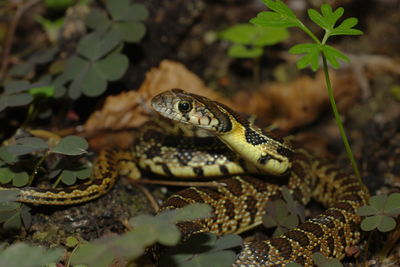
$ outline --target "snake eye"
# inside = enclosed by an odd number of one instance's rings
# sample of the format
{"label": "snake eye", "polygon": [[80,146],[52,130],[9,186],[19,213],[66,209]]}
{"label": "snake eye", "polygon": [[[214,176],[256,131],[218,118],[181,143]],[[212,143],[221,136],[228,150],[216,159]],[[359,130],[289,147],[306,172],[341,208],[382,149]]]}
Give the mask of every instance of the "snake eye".
{"label": "snake eye", "polygon": [[183,101],[178,104],[178,108],[181,112],[185,113],[189,112],[192,108],[192,107],[191,103],[190,103],[186,101]]}

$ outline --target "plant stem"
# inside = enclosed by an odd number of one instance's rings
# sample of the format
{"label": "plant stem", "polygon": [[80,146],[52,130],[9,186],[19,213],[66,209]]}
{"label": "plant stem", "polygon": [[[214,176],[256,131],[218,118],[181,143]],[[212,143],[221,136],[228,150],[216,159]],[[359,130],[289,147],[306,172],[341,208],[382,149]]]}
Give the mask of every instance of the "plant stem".
{"label": "plant stem", "polygon": [[348,140],[347,136],[345,132],[343,124],[338,111],[337,108],[334,97],[330,79],[329,74],[327,62],[325,55],[322,52],[323,66],[326,82],[326,84],[330,101],[336,122],[338,126],[340,134],[342,139],[348,156],[350,160],[355,174],[358,179],[360,184],[363,189],[364,185],[362,181],[361,176],[354,157],[350,146]]}
{"label": "plant stem", "polygon": [[24,12],[33,6],[39,3],[41,1],[39,0],[33,0],[26,2],[22,1],[19,5],[14,15],[13,15],[11,24],[8,31],[7,30],[7,35],[4,41],[4,45],[0,66],[0,84],[3,83],[4,79],[5,79],[10,59],[10,57],[11,47],[13,42],[16,29],[19,22]]}
{"label": "plant stem", "polygon": [[367,267],[367,263],[368,253],[372,238],[376,230],[374,230],[369,233],[368,238],[366,245],[364,249],[365,250],[364,259],[364,267]]}
{"label": "plant stem", "polygon": [[299,24],[300,29],[302,29],[315,43],[320,44],[321,44],[321,43],[317,37],[301,22],[299,20],[300,26]]}
{"label": "plant stem", "polygon": [[378,256],[381,260],[385,259],[394,246],[400,238],[400,225],[398,224],[395,230],[390,233],[388,238],[387,239],[385,244],[382,249],[378,252]]}
{"label": "plant stem", "polygon": [[62,178],[61,173],[57,178],[55,182],[52,186],[53,189],[57,187],[60,182]]}
{"label": "plant stem", "polygon": [[50,153],[49,149],[35,165],[33,170],[29,178],[28,185],[29,186],[31,185],[37,173],[39,168],[44,161],[48,156]]}

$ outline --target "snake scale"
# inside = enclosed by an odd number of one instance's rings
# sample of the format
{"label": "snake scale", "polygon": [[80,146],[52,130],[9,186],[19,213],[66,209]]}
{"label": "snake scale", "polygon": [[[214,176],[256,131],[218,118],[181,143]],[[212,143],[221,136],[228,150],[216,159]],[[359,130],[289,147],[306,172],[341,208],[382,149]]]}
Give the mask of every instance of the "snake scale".
{"label": "snake scale", "polygon": [[[287,187],[296,200],[306,205],[312,197],[328,208],[325,212],[304,222],[297,227],[278,237],[263,241],[245,243],[234,264],[237,267],[264,266],[284,266],[290,262],[296,262],[306,266],[313,266],[312,254],[319,251],[327,257],[344,258],[346,248],[353,246],[360,240],[359,224],[361,219],[355,213],[356,209],[365,204],[368,194],[359,184],[356,178],[343,172],[334,165],[326,163],[302,148],[293,149],[289,143],[273,134],[259,128],[225,105],[201,96],[189,93],[179,89],[172,89],[154,97],[152,101],[153,108],[163,116],[180,124],[187,124],[205,130],[202,137],[195,137],[184,127],[172,128],[173,122],[168,121],[163,123],[149,122],[142,128],[142,133],[136,140],[128,153],[115,150],[101,151],[94,165],[93,179],[85,183],[72,187],[59,189],[21,188],[18,198],[20,202],[48,205],[66,205],[85,202],[105,194],[114,184],[118,173],[117,166],[122,163],[130,165],[133,170],[142,170],[169,177],[201,177],[224,176],[218,182],[216,187],[191,187],[175,193],[164,202],[161,210],[176,209],[192,203],[208,203],[213,209],[213,216],[206,219],[179,223],[178,227],[185,237],[202,232],[212,232],[220,236],[229,233],[240,233],[261,224],[267,202],[282,198],[282,184]],[[171,128],[171,133],[166,133],[165,127]]]}

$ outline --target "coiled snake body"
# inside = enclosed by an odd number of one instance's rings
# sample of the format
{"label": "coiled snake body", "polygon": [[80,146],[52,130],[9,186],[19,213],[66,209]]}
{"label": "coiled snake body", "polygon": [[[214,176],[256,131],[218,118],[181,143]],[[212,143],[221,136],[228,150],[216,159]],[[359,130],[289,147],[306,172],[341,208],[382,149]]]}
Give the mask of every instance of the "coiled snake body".
{"label": "coiled snake body", "polygon": [[[195,233],[210,232],[220,235],[231,233],[240,233],[260,224],[268,201],[282,198],[282,184],[286,185],[295,199],[304,204],[312,197],[329,208],[320,215],[307,220],[296,228],[287,232],[281,236],[264,241],[245,243],[233,266],[283,266],[290,262],[297,262],[305,266],[313,266],[312,253],[320,252],[329,257],[344,258],[346,249],[356,244],[360,238],[358,227],[360,219],[355,213],[356,209],[366,203],[367,193],[359,184],[355,177],[345,174],[333,165],[322,162],[303,149],[293,150],[283,139],[275,137],[250,123],[228,107],[204,97],[184,92],[178,88],[165,92],[153,98],[152,107],[163,116],[181,123],[193,125],[206,130],[218,138],[207,136],[201,138],[187,137],[178,137],[165,134],[163,127],[151,122],[136,141],[129,156],[115,151],[105,151],[101,152],[94,166],[94,179],[81,185],[65,189],[52,189],[22,188],[17,201],[50,205],[62,205],[84,202],[95,198],[107,192],[114,185],[117,174],[116,166],[118,161],[131,160],[141,169],[146,169],[161,175],[189,177],[232,176],[218,181],[218,186],[211,188],[192,187],[181,191],[171,196],[163,205],[161,210],[180,208],[191,203],[207,203],[213,207],[213,216],[206,219],[180,223],[178,225],[183,235],[187,237]],[[257,178],[247,173],[258,173]]]}

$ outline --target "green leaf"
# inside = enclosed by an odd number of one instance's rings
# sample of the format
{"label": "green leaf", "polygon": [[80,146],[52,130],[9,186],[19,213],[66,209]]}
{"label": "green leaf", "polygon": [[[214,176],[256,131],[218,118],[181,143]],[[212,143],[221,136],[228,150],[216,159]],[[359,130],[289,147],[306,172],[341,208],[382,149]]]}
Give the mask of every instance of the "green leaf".
{"label": "green leaf", "polygon": [[317,252],[318,253],[314,253],[312,256],[314,263],[319,266],[323,265],[326,261],[326,260],[325,256],[321,253]]}
{"label": "green leaf", "polygon": [[33,72],[34,68],[35,67],[33,63],[29,62],[24,62],[15,65],[10,69],[9,74],[12,76],[20,76],[22,77],[27,75],[32,72]]}
{"label": "green leaf", "polygon": [[90,68],[88,68],[74,78],[69,87],[68,94],[71,99],[75,99],[79,98],[82,94],[82,88],[83,90],[82,82],[86,75],[89,69]]}
{"label": "green leaf", "polygon": [[365,205],[367,206],[363,206],[357,209],[356,214],[360,216],[364,216],[377,215],[379,211],[375,208],[371,206]]}
{"label": "green leaf", "polygon": [[26,229],[30,228],[32,221],[32,216],[29,211],[30,211],[30,207],[26,205],[22,205],[21,210],[21,214],[20,214],[23,224]]}
{"label": "green leaf", "polygon": [[117,46],[121,41],[121,35],[118,31],[111,30],[101,36],[95,32],[90,34],[86,35],[79,41],[77,49],[78,53],[93,61],[97,60],[104,56]]}
{"label": "green leaf", "polygon": [[106,80],[113,81],[120,79],[126,71],[128,67],[129,63],[128,59],[125,55],[112,53],[112,54],[97,62],[93,65],[93,67],[102,78]]}
{"label": "green leaf", "polygon": [[363,32],[357,29],[352,29],[358,22],[357,18],[355,18],[351,17],[346,19],[337,27],[330,32],[330,34],[331,36],[336,35],[359,35],[363,34]]}
{"label": "green leaf", "polygon": [[90,176],[92,172],[92,168],[90,166],[86,165],[83,165],[81,169],[75,170],[74,171],[75,174],[78,179],[86,179]]}
{"label": "green leaf", "polygon": [[157,241],[164,245],[170,246],[175,245],[179,242],[181,234],[176,226],[170,221],[165,219],[165,212],[156,216],[144,215],[140,215],[135,217],[130,220],[130,224],[132,225],[137,229],[142,229],[146,228],[150,235],[154,237],[155,241]]}
{"label": "green leaf", "polygon": [[80,74],[84,73],[89,67],[89,62],[88,62],[77,56],[72,56],[66,61],[65,66],[64,72],[59,81],[59,82],[64,83],[67,81],[74,79]]}
{"label": "green leaf", "polygon": [[173,222],[190,221],[197,219],[203,219],[211,216],[212,212],[212,208],[209,205],[201,203],[196,203],[184,207],[180,209],[176,209],[175,211],[175,215],[173,221]]}
{"label": "green leaf", "polygon": [[49,48],[35,53],[29,58],[29,61],[34,63],[37,64],[41,64],[50,62],[58,52],[59,51],[57,46],[53,46]]}
{"label": "green leaf", "polygon": [[286,218],[288,214],[288,210],[286,204],[283,200],[279,199],[279,200],[274,201],[276,216],[275,218],[277,219],[278,223],[282,223],[282,221]]}
{"label": "green leaf", "polygon": [[78,44],[77,50],[79,54],[85,57],[90,60],[97,60],[101,55],[99,57],[98,46],[100,42],[100,38],[97,33],[86,34],[83,38],[81,38]]}
{"label": "green leaf", "polygon": [[16,162],[18,157],[8,151],[8,147],[6,146],[1,146],[0,149],[0,159],[4,160],[6,163],[11,164]]}
{"label": "green leaf", "polygon": [[324,17],[333,28],[336,23],[336,22],[344,13],[344,9],[341,7],[337,8],[333,13],[331,6],[328,4],[324,4],[321,6],[321,10],[322,14]]}
{"label": "green leaf", "polygon": [[265,214],[262,219],[263,223],[263,224],[266,228],[270,228],[278,226],[278,224],[275,219],[271,215],[267,214]]}
{"label": "green leaf", "polygon": [[350,62],[350,59],[345,55],[338,50],[330,46],[326,45],[322,46],[322,51],[324,54],[329,64],[330,64],[336,69],[340,67],[340,65],[337,59],[340,59],[345,62]]}
{"label": "green leaf", "polygon": [[71,256],[70,260],[72,264],[86,264],[89,266],[106,267],[110,266],[113,260],[113,254],[109,253],[109,249],[106,245],[100,244],[81,244],[78,248]]}
{"label": "green leaf", "polygon": [[232,251],[219,251],[217,252],[213,252],[200,254],[196,254],[191,257],[187,261],[179,262],[179,266],[182,267],[190,267],[194,266],[203,267],[209,267],[212,262],[212,266],[219,267],[227,267],[232,266],[236,258],[236,254]]}
{"label": "green leaf", "polygon": [[370,205],[380,211],[383,211],[387,200],[387,195],[379,195],[375,196],[372,196],[369,200]]}
{"label": "green leaf", "polygon": [[310,19],[322,28],[329,32],[333,29],[335,25],[337,20],[343,15],[344,11],[344,9],[340,7],[333,12],[331,6],[327,4],[323,4],[321,7],[321,11],[322,15],[315,10],[313,9],[309,9],[308,12]]}
{"label": "green leaf", "polygon": [[361,223],[361,229],[365,231],[370,231],[376,228],[377,228],[381,221],[383,216],[381,215],[374,215],[376,216],[372,216],[364,218]]}
{"label": "green leaf", "polygon": [[28,81],[24,80],[9,80],[11,81],[6,81],[4,84],[4,93],[7,94],[12,94],[19,93],[25,91],[30,88],[30,84]]}
{"label": "green leaf", "polygon": [[253,45],[258,46],[274,45],[280,42],[281,42],[289,37],[289,33],[288,33],[287,29],[283,28],[269,27],[258,27],[257,25],[256,29],[257,27],[256,37],[253,42]]}
{"label": "green leaf", "polygon": [[7,106],[11,107],[15,107],[27,105],[33,101],[33,96],[29,94],[25,93],[18,93],[16,94],[8,95],[6,96]]}
{"label": "green leaf", "polygon": [[297,63],[297,68],[302,69],[310,65],[312,70],[315,71],[318,69],[319,65],[319,54],[322,48],[323,47],[319,44],[300,44],[292,47],[289,51],[289,53],[296,54],[306,53],[306,55],[301,58]]}
{"label": "green leaf", "polygon": [[250,24],[244,23],[242,24],[238,24],[231,27],[219,33],[220,38],[237,44],[242,44],[246,45],[248,44],[252,44],[253,40],[256,36],[257,32],[257,28],[261,28],[263,27],[258,27]]}
{"label": "green leaf", "polygon": [[44,2],[47,8],[52,9],[60,10],[61,9],[65,9],[70,6],[76,3],[75,2],[74,0],[45,0],[42,2]]}
{"label": "green leaf", "polygon": [[[15,173],[8,167],[2,167],[4,168],[0,168],[0,183],[5,184],[9,183],[15,176]],[[0,192],[2,192],[1,190]]]}
{"label": "green leaf", "polygon": [[123,22],[115,23],[113,27],[113,31],[118,32],[121,34],[123,40],[127,42],[136,43],[140,41],[144,37],[146,32],[146,28],[143,23],[132,21],[128,21],[130,22]]}
{"label": "green leaf", "polygon": [[287,264],[286,267],[302,267],[302,265],[294,262],[291,262]]}
{"label": "green leaf", "polygon": [[289,17],[295,19],[297,19],[295,14],[294,13],[286,4],[279,0],[275,1],[271,0],[263,0],[264,3],[267,7],[281,15]]}
{"label": "green leaf", "polygon": [[396,226],[396,222],[394,218],[387,216],[382,216],[379,225],[377,227],[380,232],[388,232],[393,230]]}
{"label": "green leaf", "polygon": [[304,43],[306,44],[302,44],[294,45],[291,49],[290,47],[289,53],[294,54],[300,54],[309,53],[317,49],[319,49],[320,46],[318,44],[310,43]]}
{"label": "green leaf", "polygon": [[69,170],[63,170],[61,174],[60,173],[60,177],[63,183],[67,185],[71,185],[75,184],[76,180],[76,176],[75,173]]}
{"label": "green leaf", "polygon": [[400,193],[393,193],[389,195],[386,202],[384,210],[385,214],[390,215],[399,215],[400,213]]}
{"label": "green leaf", "polygon": [[48,147],[47,143],[42,139],[35,137],[24,137],[16,140],[16,145],[11,145],[7,147],[8,151],[13,154],[18,156],[35,152],[42,150],[49,148]]}
{"label": "green leaf", "polygon": [[308,15],[313,22],[314,22],[322,28],[324,29],[328,29],[331,26],[330,23],[325,20],[320,13],[313,9],[308,9]]}
{"label": "green leaf", "polygon": [[294,228],[299,225],[299,220],[296,214],[291,214],[285,217],[285,218],[281,220],[281,225],[289,230]]}
{"label": "green leaf", "polygon": [[217,240],[216,235],[209,233],[202,233],[191,236],[187,241],[172,249],[162,256],[160,262],[162,266],[170,266],[174,265],[181,266],[202,266],[209,267],[212,261],[212,266],[231,266],[236,258],[236,254],[232,251],[228,251],[224,250],[241,245],[241,238],[238,236],[232,235]]}
{"label": "green leaf", "polygon": [[4,204],[4,202],[14,201],[17,200],[18,195],[19,197],[20,190],[16,189],[10,189],[4,190],[6,189],[2,189],[1,191],[0,189],[0,206],[3,206]]}
{"label": "green leaf", "polygon": [[21,228],[21,219],[19,211],[17,211],[13,214],[4,222],[3,227],[6,230],[17,230]]}
{"label": "green leaf", "polygon": [[251,45],[260,46],[272,45],[282,41],[288,37],[288,33],[286,29],[282,28],[270,27],[261,27],[245,23],[243,24],[238,24],[227,29],[223,31],[219,34],[221,39],[225,40],[230,41],[237,44]]}
{"label": "green leaf", "polygon": [[80,242],[79,241],[76,237],[70,236],[66,238],[66,243],[64,244],[68,247],[73,248],[77,246],[77,244],[78,246]]}
{"label": "green leaf", "polygon": [[72,136],[63,137],[60,141],[52,150],[52,152],[67,155],[80,155],[86,153],[87,153],[88,144],[86,140],[82,137],[70,135]]}
{"label": "green leaf", "polygon": [[15,177],[13,179],[13,186],[17,187],[21,187],[27,185],[29,181],[29,177],[28,173],[23,171],[24,172],[19,172],[15,173]]}
{"label": "green leaf", "polygon": [[5,222],[14,216],[18,211],[15,209],[11,210],[4,210],[0,211],[0,223],[4,223]]}
{"label": "green leaf", "polygon": [[29,91],[28,92],[35,97],[44,97],[49,98],[54,96],[55,90],[54,86],[49,85],[49,86],[38,87],[29,89]]}
{"label": "green leaf", "polygon": [[342,263],[337,259],[335,258],[327,258],[326,256],[319,252],[315,252],[317,253],[313,253],[312,259],[313,258],[315,264],[319,267],[343,267]]}
{"label": "green leaf", "polygon": [[[17,202],[12,202],[4,201],[6,202],[2,202],[0,206],[0,210],[1,212],[14,211],[21,208],[22,204]],[[10,191],[13,193],[11,193],[7,196],[13,195],[16,191],[20,192],[20,190],[15,189],[12,189],[8,190],[2,190],[2,193],[5,193],[6,191]],[[3,214],[0,221],[2,222],[4,221],[4,217]],[[7,192],[6,194],[8,194]]]}
{"label": "green leaf", "polygon": [[55,98],[59,98],[65,95],[66,89],[64,85],[66,82],[66,77],[63,75],[65,74],[62,74],[58,76],[53,80],[52,85],[54,88],[54,96]]}
{"label": "green leaf", "polygon": [[64,252],[62,249],[53,249],[45,250],[43,247],[30,245],[26,243],[17,243],[8,247],[0,253],[0,261],[2,266],[13,267],[40,267],[50,262],[56,262],[60,259]]}
{"label": "green leaf", "polygon": [[105,92],[105,91],[107,87],[107,82],[93,66],[87,71],[82,80],[80,86],[81,91],[82,89],[82,93],[89,97],[95,97],[100,95]]}
{"label": "green leaf", "polygon": [[234,234],[231,234],[223,236],[216,240],[215,244],[212,249],[211,251],[219,251],[236,247],[241,246],[243,242],[242,238],[238,235]]}
{"label": "green leaf", "polygon": [[265,11],[257,14],[258,15],[254,18],[250,19],[250,23],[261,26],[274,27],[297,27],[299,26],[299,22],[295,19],[288,17],[281,16],[281,15],[274,12],[269,11]]}
{"label": "green leaf", "polygon": [[98,30],[103,32],[104,31],[110,27],[111,23],[111,22],[105,12],[101,10],[95,9],[93,9],[88,15],[86,18],[85,22],[88,27],[92,29]]}
{"label": "green leaf", "polygon": [[59,35],[59,33],[64,24],[64,17],[61,17],[55,20],[50,20],[45,18],[41,16],[36,16],[35,19],[42,27],[46,34],[48,39],[52,42],[54,42],[54,43],[58,41],[57,39]]}
{"label": "green leaf", "polygon": [[231,57],[238,58],[256,58],[262,56],[263,52],[263,49],[258,47],[250,48],[246,48],[245,46],[238,44],[234,44],[236,45],[231,46],[228,51],[228,55]]}
{"label": "green leaf", "polygon": [[148,10],[144,5],[139,3],[135,3],[129,7],[129,12],[126,13],[125,18],[127,20],[141,21],[146,20],[149,16],[149,14]]}
{"label": "green leaf", "polygon": [[107,9],[110,13],[114,20],[121,20],[125,18],[125,14],[127,13],[130,3],[130,0],[115,0],[111,1],[107,1],[106,4]]}

